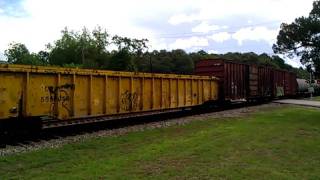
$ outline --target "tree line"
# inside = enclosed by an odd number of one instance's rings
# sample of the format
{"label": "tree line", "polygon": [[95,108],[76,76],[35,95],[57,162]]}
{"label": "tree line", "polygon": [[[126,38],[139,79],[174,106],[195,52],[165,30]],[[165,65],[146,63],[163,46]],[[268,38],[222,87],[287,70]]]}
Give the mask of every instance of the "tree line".
{"label": "tree line", "polygon": [[85,28],[78,32],[66,29],[62,30],[60,38],[52,43],[46,45],[46,50],[39,51],[38,53],[31,53],[25,45],[20,43],[11,43],[5,53],[8,63],[15,64],[24,64],[31,65],[52,66],[73,67],[125,71],[163,73],[192,74],[196,63],[200,60],[204,59],[221,58],[249,63],[253,63],[296,72],[300,78],[307,78],[308,74],[303,68],[298,69],[286,64],[284,60],[278,56],[270,56],[264,53],[259,55],[253,52],[247,53],[210,54],[202,50],[201,51],[188,53],[181,49],[171,50],[172,51],[160,50],[148,51],[148,39],[133,39],[116,35],[112,36],[104,29],[98,27],[91,31]]}
{"label": "tree line", "polygon": [[202,50],[197,52],[188,53],[180,49],[168,51],[164,50],[148,52],[147,39],[134,39],[118,36],[110,36],[107,31],[98,26],[92,32],[85,28],[79,32],[71,31],[66,28],[63,30],[60,38],[52,43],[46,45],[46,49],[37,53],[31,53],[24,44],[18,43],[11,43],[5,53],[8,63],[17,64],[43,65],[47,66],[51,65],[55,66],[106,69],[113,70],[167,73],[192,74],[195,63],[202,59],[218,58],[222,58],[249,63],[259,64],[296,72],[300,78],[308,78],[310,73],[319,78],[320,76],[320,0],[313,1],[313,8],[307,17],[298,17],[291,24],[283,23],[277,37],[277,41],[273,46],[273,50],[276,54],[280,53],[289,57],[296,57],[300,58],[301,63],[306,66],[306,70],[302,68],[294,68],[287,64],[283,59],[278,56],[270,56],[264,53],[259,55],[251,52],[247,53],[210,54]]}

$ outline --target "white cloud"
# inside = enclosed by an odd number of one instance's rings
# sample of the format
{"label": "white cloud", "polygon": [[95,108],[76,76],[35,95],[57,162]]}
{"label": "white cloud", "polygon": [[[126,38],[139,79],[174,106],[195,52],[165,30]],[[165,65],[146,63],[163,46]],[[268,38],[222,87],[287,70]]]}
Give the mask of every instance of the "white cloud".
{"label": "white cloud", "polygon": [[242,45],[244,41],[249,41],[247,40],[256,41],[265,41],[269,43],[270,45],[274,43],[279,30],[277,29],[269,29],[265,27],[261,26],[253,28],[250,27],[248,28],[243,28],[234,33],[232,36],[233,39],[237,40],[239,45]]}
{"label": "white cloud", "polygon": [[174,25],[178,25],[178,24],[211,19],[212,20],[220,19],[230,17],[252,16],[267,20],[277,20],[283,22],[289,22],[293,21],[296,17],[308,14],[312,8],[312,4],[313,0],[298,0],[294,1],[290,0],[247,0],[243,1],[239,0],[230,0],[226,1],[216,0],[198,0],[191,6],[198,11],[186,13],[186,12],[176,14],[171,17],[168,22]]}
{"label": "white cloud", "polygon": [[215,50],[209,50],[208,53],[211,54],[219,54],[219,51]]}
{"label": "white cloud", "polygon": [[6,58],[2,52],[0,52],[0,61],[6,60]]}
{"label": "white cloud", "polygon": [[158,49],[156,50],[164,49],[168,49],[168,45],[165,40],[166,39],[152,39],[152,43],[150,45],[150,50],[151,50]]}
{"label": "white cloud", "polygon": [[292,66],[297,68],[299,67],[303,67],[302,63],[300,62],[300,58],[296,56],[292,58],[288,58],[287,56],[281,55],[277,55],[280,57],[285,60],[286,63]]}
{"label": "white cloud", "polygon": [[192,37],[191,38],[183,39],[179,39],[175,40],[175,42],[169,45],[169,48],[172,49],[186,49],[194,47],[204,47],[209,45],[209,43],[207,39],[206,38]]}
{"label": "white cloud", "polygon": [[[152,30],[142,26],[138,26],[139,20],[143,20],[147,18],[153,18],[158,15],[153,13],[166,14],[173,9],[169,8],[165,8],[163,1],[157,1],[151,2],[147,0],[130,1],[126,0],[109,1],[91,0],[67,0],[24,0],[22,6],[28,16],[16,18],[8,16],[0,15],[0,25],[1,29],[0,38],[0,51],[4,51],[12,41],[24,43],[32,51],[38,51],[44,49],[46,44],[55,40],[60,37],[60,32],[66,25],[69,29],[80,30],[85,26],[90,29],[92,29],[98,25],[106,28],[109,33],[136,38],[147,38],[150,40],[152,47],[156,48],[159,46],[158,39],[156,39]],[[174,7],[178,7],[178,3],[171,3]],[[147,9],[151,10],[153,6],[155,11],[147,11]]]}
{"label": "white cloud", "polygon": [[207,22],[205,21],[196,26],[192,28],[192,32],[207,33],[211,31],[215,31],[221,29],[225,29],[228,27],[226,26],[221,26],[223,27],[216,25],[211,25]]}
{"label": "white cloud", "polygon": [[227,32],[219,32],[221,33],[216,33],[210,36],[207,37],[209,38],[216,42],[221,43],[230,39],[231,39],[232,35]]}
{"label": "white cloud", "polygon": [[196,18],[191,15],[181,14],[177,14],[179,15],[175,15],[171,17],[168,21],[170,24],[174,25],[178,25],[182,23],[188,23],[193,22]]}
{"label": "white cloud", "polygon": [[300,59],[294,59],[284,58],[286,63],[289,64],[294,67],[298,68],[303,66],[299,60]]}
{"label": "white cloud", "polygon": [[[227,28],[219,24],[224,24],[225,19],[230,19],[235,22],[240,18],[247,17],[255,23],[257,19],[264,22],[269,21],[285,22],[290,22],[295,18],[309,13],[312,7],[313,0],[248,0],[244,1],[238,0],[230,0],[226,1],[216,0],[145,0],[104,0],[23,0],[21,9],[24,9],[23,14],[28,16],[11,17],[7,15],[1,14],[1,9],[7,11],[4,7],[0,8],[0,52],[7,48],[9,43],[13,41],[24,43],[32,51],[38,51],[44,49],[44,45],[57,39],[60,35],[60,31],[67,25],[70,29],[80,30],[84,25],[90,29],[98,25],[106,28],[109,33],[138,38],[149,38],[151,49],[174,48],[191,48],[208,46],[208,40],[222,43],[231,38],[236,39],[240,44],[248,40],[273,42],[276,37],[275,30],[261,27],[253,29],[243,28],[230,37],[231,33],[223,32],[214,34],[209,37],[194,37],[187,39],[174,39],[174,43],[170,43],[172,39],[160,39],[156,34],[167,30],[173,27],[181,30],[179,25],[183,23],[192,23],[190,24],[184,24],[186,28],[184,32],[211,33]],[[178,38],[180,30],[171,29],[172,32],[165,33],[176,33]],[[233,24],[228,24],[230,29]],[[158,26],[166,26],[163,29]],[[145,22],[152,22],[150,25]],[[215,24],[210,24],[213,20]],[[156,25],[158,29],[154,28]],[[163,20],[158,22],[159,19]]]}

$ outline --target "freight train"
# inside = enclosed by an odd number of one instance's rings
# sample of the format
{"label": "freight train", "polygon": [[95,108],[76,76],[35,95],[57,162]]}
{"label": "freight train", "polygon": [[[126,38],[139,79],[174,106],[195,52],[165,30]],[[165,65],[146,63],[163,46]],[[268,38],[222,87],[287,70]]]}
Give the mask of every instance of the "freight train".
{"label": "freight train", "polygon": [[246,64],[224,59],[209,59],[200,61],[196,64],[195,73],[196,75],[213,76],[218,77],[220,80],[219,85],[220,89],[219,98],[225,101],[225,100],[234,101],[243,99],[247,101],[254,101],[258,100],[271,99],[283,97],[292,97],[296,95],[298,86],[296,78],[296,74],[288,71],[280,70],[269,67],[263,66],[259,66],[255,64]]}
{"label": "freight train", "polygon": [[68,68],[45,67],[3,64],[0,67],[0,132],[4,132],[8,129],[37,129],[75,124],[88,123],[90,118],[94,122],[126,117],[143,115],[184,109],[201,105],[205,103],[218,100],[218,79],[211,76],[181,75],[165,74],[143,73],[109,71]]}
{"label": "freight train", "polygon": [[244,100],[248,101],[275,98],[295,95],[297,91],[297,81],[294,73],[261,66],[238,63],[220,59],[204,60],[196,64],[195,75],[183,75],[125,72],[68,68],[0,64],[0,133],[4,133],[9,129],[36,129],[92,122],[87,120],[102,121],[124,117],[136,116],[180,110],[209,104],[235,100]]}

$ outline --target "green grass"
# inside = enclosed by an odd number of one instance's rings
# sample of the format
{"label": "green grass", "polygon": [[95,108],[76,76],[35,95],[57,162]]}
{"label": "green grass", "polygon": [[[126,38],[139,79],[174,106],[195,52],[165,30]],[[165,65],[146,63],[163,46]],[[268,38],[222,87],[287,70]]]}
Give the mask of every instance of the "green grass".
{"label": "green grass", "polygon": [[314,99],[312,100],[320,101],[320,96],[316,96],[312,98]]}
{"label": "green grass", "polygon": [[66,145],[58,149],[48,149],[0,158],[0,179],[144,179],[232,179],[320,179],[320,110],[300,107],[285,107],[253,114],[248,117],[221,119],[209,119],[205,121],[196,121],[183,126],[174,126],[166,128],[134,132],[118,137],[107,137],[91,139],[84,142]]}

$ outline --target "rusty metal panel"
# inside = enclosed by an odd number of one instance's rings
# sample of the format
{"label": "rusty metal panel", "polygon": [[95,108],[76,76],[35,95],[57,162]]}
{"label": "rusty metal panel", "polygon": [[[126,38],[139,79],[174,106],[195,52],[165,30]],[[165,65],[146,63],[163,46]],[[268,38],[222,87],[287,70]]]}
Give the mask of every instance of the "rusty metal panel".
{"label": "rusty metal panel", "polygon": [[196,65],[195,72],[196,75],[203,75],[210,76],[214,75],[216,77],[220,78],[224,78],[224,61],[219,59],[216,59],[212,60],[203,60],[199,61]]}
{"label": "rusty metal panel", "polygon": [[280,97],[285,95],[284,89],[285,83],[284,71],[278,70],[273,70],[273,75],[274,73],[273,79],[274,77],[273,82],[273,91],[274,97]]}
{"label": "rusty metal panel", "polygon": [[285,96],[292,96],[296,95],[297,87],[296,74],[291,72],[287,72],[286,70],[285,75]]}
{"label": "rusty metal panel", "polygon": [[250,65],[249,68],[249,97],[253,98],[259,96],[258,91],[258,67],[254,65]]}
{"label": "rusty metal panel", "polygon": [[196,64],[195,74],[200,75],[206,75],[219,77],[221,86],[220,91],[221,92],[220,97],[226,100],[248,99],[261,98],[272,97],[287,96],[294,95],[296,91],[296,76],[294,73],[290,73],[286,71],[273,69],[273,68],[251,64],[244,64],[222,59],[213,59],[200,61]]}
{"label": "rusty metal panel", "polygon": [[274,70],[274,93],[276,97],[287,96],[292,96],[296,95],[297,87],[297,78],[295,73],[281,70]]}
{"label": "rusty metal panel", "polygon": [[272,97],[273,95],[273,72],[271,68],[267,67],[254,65],[250,65],[249,76],[249,97],[247,98],[261,98]]}
{"label": "rusty metal panel", "polygon": [[193,106],[203,104],[204,102],[218,99],[218,81],[216,77],[166,74],[137,73],[80,69],[11,65],[0,65],[0,119],[6,119],[10,117],[16,117],[19,115],[26,117],[46,116],[61,120],[84,117],[91,117],[105,115],[115,115],[136,112],[144,112],[148,111],[172,109]]}
{"label": "rusty metal panel", "polygon": [[273,85],[272,87],[273,81],[273,73],[272,69],[268,67],[263,67],[263,66],[258,68],[258,96],[261,97],[272,97],[273,95]]}
{"label": "rusty metal panel", "polygon": [[244,99],[247,97],[249,81],[248,83],[248,65],[240,63],[235,63],[227,60],[219,59],[211,59],[209,60],[204,60],[200,61],[196,64],[195,73],[196,75],[200,75],[213,76],[220,78],[220,93],[221,91],[220,97],[226,100],[233,100]]}
{"label": "rusty metal panel", "polygon": [[285,79],[284,80],[285,84],[284,89],[284,93],[286,96],[290,96],[292,93],[292,86],[291,77],[289,72],[285,72],[284,75]]}
{"label": "rusty metal panel", "polygon": [[275,97],[280,97],[285,96],[285,71],[279,70],[274,70],[274,87]]}

